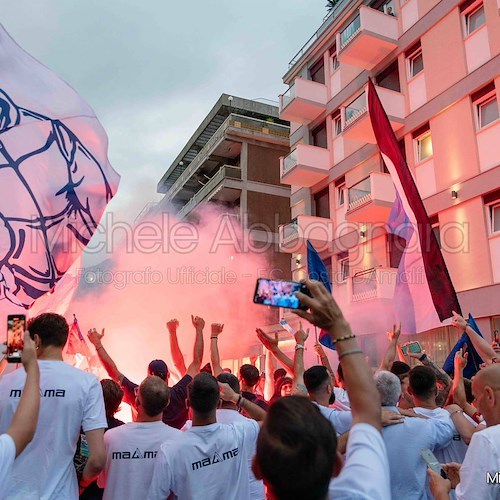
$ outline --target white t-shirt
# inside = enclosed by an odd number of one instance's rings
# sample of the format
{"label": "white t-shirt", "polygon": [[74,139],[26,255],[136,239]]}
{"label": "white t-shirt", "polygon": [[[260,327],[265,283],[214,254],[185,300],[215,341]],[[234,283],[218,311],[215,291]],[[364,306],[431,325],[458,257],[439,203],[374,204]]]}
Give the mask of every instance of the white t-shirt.
{"label": "white t-shirt", "polygon": [[500,470],[500,423],[473,434],[473,435],[460,470],[460,482],[455,491],[457,500],[469,500],[473,499],[490,500],[500,500],[500,484],[491,481]]}
{"label": "white t-shirt", "polygon": [[[248,454],[250,499],[253,500],[265,500],[265,491],[263,481],[256,479],[252,469],[252,464],[253,458],[256,452],[256,440],[254,445],[248,448],[249,454]],[[218,423],[225,424],[229,424],[249,420],[244,416],[235,410],[227,409],[216,409],[216,419]],[[182,430],[187,430],[192,428],[192,421],[188,420]]]}
{"label": "white t-shirt", "polygon": [[334,387],[335,401],[332,407],[340,411],[351,411],[350,404],[348,394],[346,390],[339,387]]}
{"label": "white t-shirt", "polygon": [[390,488],[389,465],[385,445],[381,433],[371,425],[364,423],[358,423],[351,428],[348,441],[345,465],[338,476],[330,481],[329,492],[329,499],[334,500],[389,500],[391,496]]}
{"label": "white t-shirt", "polygon": [[[61,361],[39,360],[41,401],[38,423],[34,438],[15,461],[6,491],[2,491],[4,498],[31,499],[69,500],[78,498],[78,487],[73,459],[81,428],[86,432],[107,427],[102,390],[100,383],[95,376],[75,368]],[[26,378],[25,370],[19,369],[0,378],[0,434],[7,431],[19,402]]]}
{"label": "white t-shirt", "polygon": [[[0,493],[4,488],[4,486],[8,484],[10,475],[15,458],[16,454],[16,449],[14,441],[10,435],[6,434],[2,434],[0,437]],[[1,498],[1,492],[0,495]]]}
{"label": "white t-shirt", "polygon": [[340,411],[334,408],[326,407],[317,403],[314,400],[313,402],[319,409],[322,415],[330,421],[336,431],[337,435],[341,435],[349,431],[352,425],[352,413],[349,411]]}
{"label": "white t-shirt", "polygon": [[[456,428],[449,412],[443,408],[429,409],[419,407],[415,407],[414,410],[417,413],[432,419],[436,419],[447,422],[454,429],[453,438],[449,446],[443,449],[435,450],[434,454],[440,463],[449,463],[451,462],[462,463],[468,448],[467,444],[464,442]],[[464,415],[467,419],[476,426],[478,424],[465,414]]]}
{"label": "white t-shirt", "polygon": [[156,459],[152,481],[148,496],[148,500],[165,500],[171,492],[181,500],[246,500],[250,499],[249,486],[249,474],[247,458],[256,441],[259,431],[259,425],[255,420],[247,419],[245,421],[229,424],[216,423],[204,426],[196,426],[185,432],[185,439],[165,442],[161,447]]}
{"label": "white t-shirt", "polygon": [[129,499],[134,500],[142,498],[146,495],[150,485],[154,466],[154,461],[161,444],[170,439],[178,439],[183,437],[182,432],[159,421],[157,422],[134,422],[125,424],[109,430],[104,437],[107,456],[105,469],[98,479],[98,486],[105,489],[103,499]]}

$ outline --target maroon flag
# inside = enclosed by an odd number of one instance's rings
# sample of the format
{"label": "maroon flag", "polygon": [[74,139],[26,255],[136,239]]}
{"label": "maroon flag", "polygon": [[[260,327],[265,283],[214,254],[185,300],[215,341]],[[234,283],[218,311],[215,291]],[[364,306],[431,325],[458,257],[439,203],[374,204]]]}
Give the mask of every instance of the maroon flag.
{"label": "maroon flag", "polygon": [[452,316],[452,310],[460,312],[460,306],[443,257],[434,234],[423,203],[409,168],[401,152],[395,135],[372,82],[368,81],[368,108],[372,126],[380,152],[396,188],[396,202],[388,222],[388,230],[406,239],[406,245],[398,271],[395,294],[396,314],[403,323],[407,331],[419,332],[440,326],[442,321]]}

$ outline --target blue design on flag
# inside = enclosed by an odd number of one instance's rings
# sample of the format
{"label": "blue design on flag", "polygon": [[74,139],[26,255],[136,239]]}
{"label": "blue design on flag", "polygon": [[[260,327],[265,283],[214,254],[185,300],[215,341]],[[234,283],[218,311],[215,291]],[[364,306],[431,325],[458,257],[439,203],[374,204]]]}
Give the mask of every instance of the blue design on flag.
{"label": "blue design on flag", "polygon": [[[307,244],[307,262],[309,279],[319,281],[321,281],[330,294],[332,291],[330,276],[326,267],[315,248],[308,239]],[[335,347],[328,332],[322,329],[319,336],[319,342],[326,347],[335,350]]]}
{"label": "blue design on flag", "polygon": [[[477,352],[465,331],[462,336],[455,345],[447,358],[443,366],[443,370],[450,375],[454,373],[454,362],[455,354],[465,345],[467,346],[468,358],[466,367],[464,369],[464,377],[469,379],[473,377],[479,370],[483,360]],[[469,312],[468,322],[472,329],[482,337],[483,336],[472,315]]]}
{"label": "blue design on flag", "polygon": [[35,300],[53,288],[89,242],[97,227],[104,210],[117,188],[119,177],[109,164],[106,156],[107,138],[90,107],[71,87],[17,46],[0,25],[0,160],[0,299],[28,309]]}

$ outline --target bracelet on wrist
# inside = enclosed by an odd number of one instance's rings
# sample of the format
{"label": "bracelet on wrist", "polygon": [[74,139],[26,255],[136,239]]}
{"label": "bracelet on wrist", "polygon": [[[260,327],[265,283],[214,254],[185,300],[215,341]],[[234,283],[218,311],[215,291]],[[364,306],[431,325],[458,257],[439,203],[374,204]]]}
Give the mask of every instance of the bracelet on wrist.
{"label": "bracelet on wrist", "polygon": [[351,349],[353,350],[348,350],[339,355],[339,361],[343,358],[350,355],[357,354],[363,354],[363,351],[360,349]]}
{"label": "bracelet on wrist", "polygon": [[421,354],[423,355],[419,357],[419,361],[423,362],[426,358],[427,360],[427,356],[425,352],[424,354]]}
{"label": "bracelet on wrist", "polygon": [[216,336],[211,336],[210,339],[214,339],[216,340],[219,338]]}
{"label": "bracelet on wrist", "polygon": [[343,336],[332,340],[332,342],[334,345],[338,343],[339,342],[351,339],[356,338],[356,336],[355,334],[351,334],[349,335]]}
{"label": "bracelet on wrist", "polygon": [[295,350],[301,349],[304,350],[305,348],[303,344],[298,344],[298,342],[295,346]]}

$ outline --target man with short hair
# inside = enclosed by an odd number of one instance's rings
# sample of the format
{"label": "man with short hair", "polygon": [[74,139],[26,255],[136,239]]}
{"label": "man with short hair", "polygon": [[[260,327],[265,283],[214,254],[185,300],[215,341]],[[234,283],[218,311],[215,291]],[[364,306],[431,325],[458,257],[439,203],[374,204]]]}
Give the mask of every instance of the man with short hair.
{"label": "man with short hair", "polygon": [[[105,452],[103,438],[106,422],[102,389],[96,377],[64,363],[62,353],[68,337],[69,327],[64,317],[53,313],[44,313],[28,321],[28,328],[36,346],[40,371],[40,391],[41,399],[39,419],[35,437],[16,461],[9,482],[1,485],[5,498],[39,499],[52,498],[76,499],[78,495],[78,485],[73,460],[81,428],[85,434],[89,451],[89,457],[84,469],[80,485],[85,487],[93,481],[101,471],[105,463]],[[9,426],[25,385],[26,375],[21,369],[3,376],[0,382],[0,433],[4,432]]]}
{"label": "man with short hair", "polygon": [[241,386],[241,393],[243,397],[261,407],[264,411],[268,410],[269,406],[264,400],[255,394],[255,387],[258,383],[260,378],[259,370],[254,365],[248,364],[244,364],[240,367],[239,374],[240,375],[239,379]]}
{"label": "man with short hair", "polygon": [[166,441],[182,438],[182,433],[178,430],[170,427],[162,422],[162,415],[168,404],[170,389],[161,378],[154,376],[148,376],[139,386],[136,397],[136,406],[138,413],[137,420],[106,432],[104,439],[107,456],[105,468],[98,481],[99,486],[104,489],[104,500],[123,499],[135,500],[144,497],[150,485],[154,466],[154,461],[161,444]]}
{"label": "man with short hair", "polygon": [[349,431],[352,425],[352,413],[349,411],[341,411],[328,406],[334,403],[335,398],[334,391],[334,387],[332,379],[326,368],[320,365],[311,367],[305,371],[303,377],[305,386],[309,394],[309,397],[313,403],[317,405],[322,414],[333,426],[337,434],[343,434]]}
{"label": "man with short hair", "polygon": [[[406,418],[401,424],[382,428],[382,433],[386,447],[389,461],[391,484],[391,494],[393,499],[416,500],[430,499],[426,484],[427,479],[426,470],[426,464],[420,454],[420,449],[430,449],[431,451],[448,446],[453,436],[453,429],[449,422],[434,419]],[[393,373],[386,371],[378,371],[374,377],[375,384],[380,395],[382,408],[398,413],[397,403],[401,395],[401,384],[399,378]]]}
{"label": "man with short hair", "polygon": [[[187,387],[195,375],[200,371],[203,354],[203,330],[205,323],[202,317],[192,317],[192,321],[196,334],[193,351],[193,360],[186,371],[183,360],[174,363],[182,378],[171,388],[170,397],[170,403],[166,408],[163,415],[163,422],[177,429],[181,429],[188,417],[188,412],[185,404]],[[139,386],[128,379],[124,374],[120,372],[115,363],[102,344],[102,339],[104,335],[104,328],[100,335],[95,328],[88,332],[88,338],[95,347],[100,360],[110,377],[121,385],[125,393],[124,399],[134,410],[135,398],[135,389]],[[148,367],[148,376],[154,375],[163,379],[167,385],[170,373],[164,360],[153,360]],[[179,359],[179,350],[175,333],[180,322],[175,319],[168,322],[167,326],[170,335],[171,349],[174,361]]]}
{"label": "man with short hair", "polygon": [[[438,406],[436,402],[438,391],[436,374],[432,368],[425,366],[417,366],[411,369],[409,376],[409,386],[408,390],[412,397],[415,405],[414,410],[417,413],[431,419],[437,419],[446,422],[453,430],[453,438],[448,446],[439,448],[435,454],[440,463],[456,462],[461,463],[464,459],[467,449],[467,444],[455,425],[455,421],[466,418],[463,414],[459,415],[454,415],[453,419],[448,411]],[[472,424],[472,419],[469,419]]]}
{"label": "man with short hair", "polygon": [[191,429],[185,432],[184,439],[164,442],[158,453],[148,496],[148,500],[165,500],[170,494],[181,499],[220,500],[246,500],[250,498],[248,456],[255,444],[259,430],[259,424],[256,420],[247,419],[229,424],[221,424],[216,421],[216,409],[220,399],[236,404],[254,418],[262,421],[266,414],[261,408],[235,392],[228,384],[220,383],[210,374],[203,372],[194,378],[188,389],[188,402],[191,408],[193,417]]}
{"label": "man with short hair", "polygon": [[473,433],[463,464],[454,463],[446,464],[444,468],[450,479],[445,480],[435,473],[429,472],[431,479],[431,489],[436,500],[449,499],[450,488],[454,488],[457,500],[479,499],[484,500],[500,500],[500,488],[498,482],[494,480],[500,470],[500,364],[493,364],[479,371],[472,380],[472,388],[478,410],[482,415],[487,425],[486,429]]}

